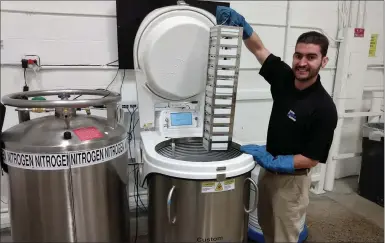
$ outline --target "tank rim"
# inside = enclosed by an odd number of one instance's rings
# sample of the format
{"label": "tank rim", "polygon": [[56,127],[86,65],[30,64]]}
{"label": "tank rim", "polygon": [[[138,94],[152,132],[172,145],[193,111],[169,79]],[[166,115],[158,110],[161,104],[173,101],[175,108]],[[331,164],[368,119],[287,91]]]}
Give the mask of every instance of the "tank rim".
{"label": "tank rim", "polygon": [[[155,147],[155,150],[158,154],[167,158],[186,161],[187,162],[216,162],[233,159],[237,158],[243,154],[240,150],[240,145],[234,142],[231,142],[228,150],[224,151],[207,151],[203,146],[203,137],[183,137],[181,138],[170,138],[157,144]],[[172,144],[173,140],[176,145],[173,151]]]}

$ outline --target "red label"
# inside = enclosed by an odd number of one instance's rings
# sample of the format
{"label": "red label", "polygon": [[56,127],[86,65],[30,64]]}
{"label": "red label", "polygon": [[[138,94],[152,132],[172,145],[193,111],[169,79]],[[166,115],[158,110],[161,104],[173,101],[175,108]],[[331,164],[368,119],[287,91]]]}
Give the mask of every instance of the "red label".
{"label": "red label", "polygon": [[101,138],[103,137],[103,133],[102,133],[95,127],[87,127],[83,128],[79,128],[74,130],[73,131],[81,141],[93,140],[94,139]]}
{"label": "red label", "polygon": [[364,37],[364,31],[366,31],[362,28],[355,28],[354,31],[354,37]]}

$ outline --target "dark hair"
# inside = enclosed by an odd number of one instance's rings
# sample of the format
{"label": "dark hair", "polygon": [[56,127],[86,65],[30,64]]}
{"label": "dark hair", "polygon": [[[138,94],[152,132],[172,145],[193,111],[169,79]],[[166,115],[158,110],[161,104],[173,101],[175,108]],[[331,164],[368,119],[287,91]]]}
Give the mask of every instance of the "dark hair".
{"label": "dark hair", "polygon": [[311,44],[319,45],[321,51],[322,57],[325,57],[327,53],[329,45],[329,43],[328,38],[324,35],[318,32],[314,31],[310,31],[302,34],[298,37],[297,42],[296,44],[300,43]]}

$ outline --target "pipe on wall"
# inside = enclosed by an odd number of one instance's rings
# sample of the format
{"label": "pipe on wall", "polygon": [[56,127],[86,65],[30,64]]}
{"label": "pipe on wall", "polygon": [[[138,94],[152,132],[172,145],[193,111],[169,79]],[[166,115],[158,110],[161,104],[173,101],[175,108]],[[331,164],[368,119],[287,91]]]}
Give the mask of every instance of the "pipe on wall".
{"label": "pipe on wall", "polygon": [[283,54],[283,58],[282,58],[286,63],[287,54],[287,50],[288,42],[291,26],[291,16],[290,1],[287,1],[286,12],[285,32],[284,43]]}
{"label": "pipe on wall", "polygon": [[[369,117],[369,119],[378,120],[379,114],[382,115],[381,108],[381,102],[383,98],[372,97],[372,106],[370,112],[355,112],[350,114],[345,112],[345,99],[339,99],[337,105],[337,111],[339,112],[339,116],[337,126],[335,130],[335,134],[333,139],[333,143],[330,150],[330,154],[331,158],[327,161],[327,172],[325,176],[326,178],[325,182],[324,189],[328,191],[332,191],[334,187],[335,179],[335,175],[337,164],[340,159],[346,159],[343,155],[339,154],[340,142],[341,144],[342,129],[344,118],[353,117]],[[365,28],[366,8],[366,2],[359,1],[357,7],[357,11],[355,27]],[[377,94],[376,89],[383,90],[383,87],[368,87],[363,89],[366,91],[371,91]],[[381,65],[367,65],[367,69],[384,69]],[[349,16],[349,27],[351,27],[351,23],[353,4],[351,1]],[[343,96],[344,91],[341,90],[342,96]]]}
{"label": "pipe on wall", "polygon": [[[56,65],[41,65],[43,66],[39,67],[39,71],[46,70],[76,70],[102,70],[116,70],[119,68],[115,66],[103,65],[62,65],[64,66]],[[17,63],[1,63],[1,67],[13,67],[22,69],[21,64]]]}
{"label": "pipe on wall", "polygon": [[[320,186],[327,190],[334,187],[334,182],[336,167],[336,161],[332,158],[328,158],[328,164],[324,168],[322,172],[323,174],[322,178],[323,180],[319,182],[322,183]],[[341,140],[343,122],[343,118],[338,118],[333,138],[333,142],[329,152],[329,156],[332,156],[338,153]],[[337,42],[337,46],[336,67],[338,66],[340,50],[342,41]],[[335,92],[337,80],[336,81],[337,76],[336,73],[333,78],[332,93],[333,98]],[[350,8],[348,14],[348,25],[351,25],[352,1],[350,1]],[[337,103],[337,111],[341,111],[341,108],[345,106],[345,99]],[[339,25],[339,29],[337,31],[337,35],[343,35],[340,37],[344,38],[343,33],[344,28]],[[332,174],[333,180],[331,184],[330,177]]]}
{"label": "pipe on wall", "polygon": [[366,4],[367,4],[366,0],[364,1],[359,1],[358,4],[356,23],[356,27],[361,28],[365,28],[366,16]]}
{"label": "pipe on wall", "polygon": [[352,19],[353,15],[352,17],[353,9],[353,2],[352,0],[348,1],[350,2],[349,7],[349,14],[348,27],[352,27]]}

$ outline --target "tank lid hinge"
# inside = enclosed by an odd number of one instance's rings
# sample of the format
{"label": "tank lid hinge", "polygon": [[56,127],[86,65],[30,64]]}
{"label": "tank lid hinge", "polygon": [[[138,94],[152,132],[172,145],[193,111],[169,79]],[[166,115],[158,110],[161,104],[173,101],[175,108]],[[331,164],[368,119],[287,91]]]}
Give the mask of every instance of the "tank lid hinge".
{"label": "tank lid hinge", "polygon": [[177,5],[189,5],[183,0],[178,0],[177,3]]}

